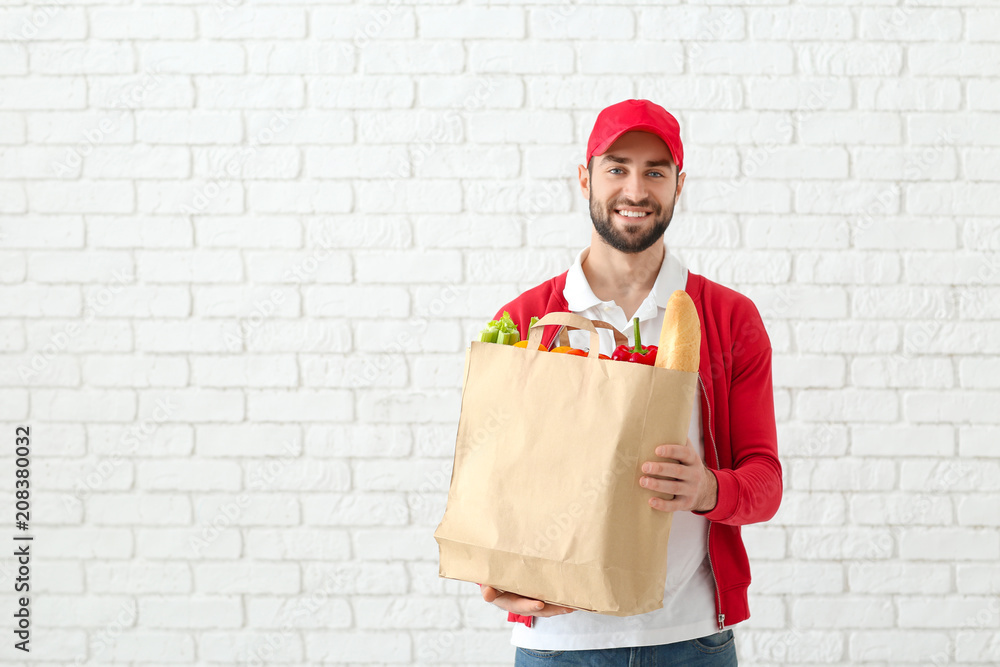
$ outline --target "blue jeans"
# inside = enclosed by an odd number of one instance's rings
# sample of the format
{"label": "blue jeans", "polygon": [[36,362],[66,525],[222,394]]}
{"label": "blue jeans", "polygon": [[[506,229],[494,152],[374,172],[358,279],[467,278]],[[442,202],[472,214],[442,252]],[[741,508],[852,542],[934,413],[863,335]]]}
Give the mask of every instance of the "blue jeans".
{"label": "blue jeans", "polygon": [[738,665],[733,631],[728,629],[722,632],[696,639],[668,644],[650,646],[588,650],[537,650],[518,647],[516,651],[515,667],[548,667],[552,666],[599,667],[734,667]]}

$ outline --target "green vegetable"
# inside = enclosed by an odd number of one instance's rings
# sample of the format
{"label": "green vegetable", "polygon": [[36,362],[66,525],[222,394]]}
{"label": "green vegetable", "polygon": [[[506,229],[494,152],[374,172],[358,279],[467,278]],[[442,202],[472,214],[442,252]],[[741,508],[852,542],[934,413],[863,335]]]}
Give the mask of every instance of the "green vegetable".
{"label": "green vegetable", "polygon": [[481,331],[479,339],[482,342],[489,342],[510,345],[520,341],[520,336],[517,327],[507,311],[503,311],[502,317],[498,320],[493,320],[488,323],[486,327]]}

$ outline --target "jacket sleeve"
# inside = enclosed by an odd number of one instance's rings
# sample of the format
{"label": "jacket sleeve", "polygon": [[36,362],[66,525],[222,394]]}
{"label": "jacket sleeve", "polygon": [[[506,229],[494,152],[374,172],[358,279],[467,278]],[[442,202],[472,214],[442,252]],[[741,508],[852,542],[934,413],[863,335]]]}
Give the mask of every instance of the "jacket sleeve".
{"label": "jacket sleeve", "polygon": [[697,512],[713,522],[737,526],[766,521],[776,513],[780,503],[782,492],[782,472],[778,456],[771,369],[772,349],[768,346],[745,359],[739,366],[734,366],[729,392],[730,437],[733,456],[733,469],[712,470],[718,482],[718,497],[716,507],[707,512]]}

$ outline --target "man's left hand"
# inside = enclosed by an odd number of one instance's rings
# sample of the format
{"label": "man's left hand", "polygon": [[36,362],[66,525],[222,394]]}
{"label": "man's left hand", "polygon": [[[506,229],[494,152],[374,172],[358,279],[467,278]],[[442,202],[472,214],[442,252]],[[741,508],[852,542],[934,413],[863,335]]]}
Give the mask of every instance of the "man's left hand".
{"label": "man's left hand", "polygon": [[677,463],[670,462],[646,461],[642,467],[643,476],[639,480],[639,485],[653,491],[674,495],[672,501],[654,497],[649,499],[649,505],[655,509],[668,512],[690,510],[706,512],[714,508],[717,501],[717,480],[692,447],[689,438],[685,445],[667,444],[658,446],[655,450],[656,455],[664,458],[675,459]]}

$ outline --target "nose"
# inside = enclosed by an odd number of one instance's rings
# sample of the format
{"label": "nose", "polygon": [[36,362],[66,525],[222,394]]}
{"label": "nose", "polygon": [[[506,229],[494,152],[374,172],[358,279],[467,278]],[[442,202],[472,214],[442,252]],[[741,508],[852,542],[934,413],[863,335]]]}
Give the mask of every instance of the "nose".
{"label": "nose", "polygon": [[622,188],[622,195],[633,205],[639,205],[648,197],[648,191],[642,173],[638,171],[633,171],[627,178]]}

